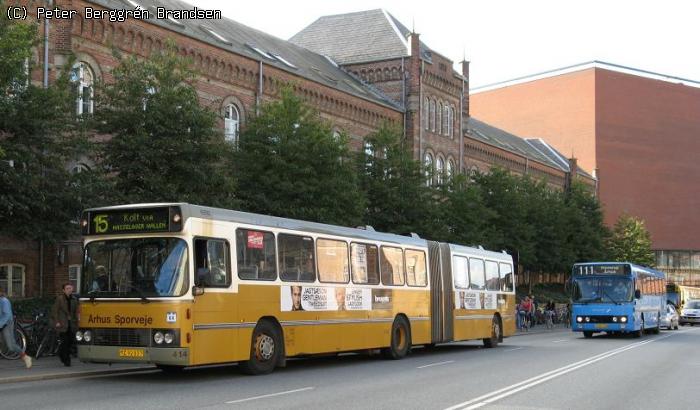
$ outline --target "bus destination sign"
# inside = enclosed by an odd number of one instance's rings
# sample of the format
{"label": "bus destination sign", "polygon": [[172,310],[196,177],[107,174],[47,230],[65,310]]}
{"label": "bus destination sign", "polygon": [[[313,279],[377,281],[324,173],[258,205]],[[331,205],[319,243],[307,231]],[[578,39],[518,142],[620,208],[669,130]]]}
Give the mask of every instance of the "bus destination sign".
{"label": "bus destination sign", "polygon": [[[156,207],[154,208],[140,208],[97,211],[89,211],[84,214],[83,219],[87,221],[83,230],[84,234],[98,235],[117,234],[146,233],[158,232],[179,231],[181,227],[179,211],[178,207]],[[171,215],[177,215],[177,222],[173,222]],[[86,233],[85,227],[88,228]]]}
{"label": "bus destination sign", "polygon": [[573,272],[574,276],[603,275],[630,275],[630,269],[629,265],[625,264],[612,264],[608,265],[602,264],[593,264],[589,265],[576,265]]}

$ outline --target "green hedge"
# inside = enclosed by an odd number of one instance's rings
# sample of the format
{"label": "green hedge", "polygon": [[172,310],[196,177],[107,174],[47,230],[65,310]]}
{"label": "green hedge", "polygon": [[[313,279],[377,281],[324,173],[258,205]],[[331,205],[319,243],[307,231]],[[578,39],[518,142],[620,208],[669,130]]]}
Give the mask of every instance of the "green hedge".
{"label": "green hedge", "polygon": [[37,298],[32,298],[13,300],[12,303],[12,307],[13,311],[18,317],[26,319],[33,319],[36,312],[43,312],[48,315],[56,297],[35,297]]}

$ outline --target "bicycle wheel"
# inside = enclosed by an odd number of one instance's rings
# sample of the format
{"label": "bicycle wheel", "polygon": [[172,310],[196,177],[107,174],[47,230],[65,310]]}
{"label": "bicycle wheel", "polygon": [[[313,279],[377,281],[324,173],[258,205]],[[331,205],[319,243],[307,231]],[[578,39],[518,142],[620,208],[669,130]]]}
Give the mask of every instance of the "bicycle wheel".
{"label": "bicycle wheel", "polygon": [[41,356],[46,354],[53,355],[58,348],[55,348],[56,342],[56,333],[54,329],[49,329],[45,334],[42,339],[37,348],[36,359],[40,358]]}
{"label": "bicycle wheel", "polygon": [[[14,329],[15,343],[21,350],[23,353],[26,349],[27,343],[27,337],[22,329],[19,325],[15,324]],[[0,350],[0,355],[7,359],[12,360],[18,359],[20,357],[20,353],[9,352],[7,346],[3,346]]]}

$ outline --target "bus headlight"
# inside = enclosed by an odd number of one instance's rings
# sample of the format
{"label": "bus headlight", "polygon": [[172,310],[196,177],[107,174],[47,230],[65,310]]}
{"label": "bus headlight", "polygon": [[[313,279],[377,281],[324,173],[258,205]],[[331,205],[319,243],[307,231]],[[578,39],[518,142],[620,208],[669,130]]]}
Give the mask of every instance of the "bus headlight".
{"label": "bus headlight", "polygon": [[83,341],[83,332],[81,331],[77,331],[75,335],[76,341],[80,342]]}
{"label": "bus headlight", "polygon": [[626,323],[627,322],[627,318],[626,316],[622,316],[620,319],[620,320],[622,323]]}
{"label": "bus headlight", "polygon": [[83,338],[85,342],[91,342],[92,336],[91,332],[90,330],[86,330],[83,334]]}
{"label": "bus headlight", "polygon": [[585,321],[588,322],[590,322],[590,317],[585,317]]}
{"label": "bus headlight", "polygon": [[164,333],[164,340],[166,344],[172,344],[174,337],[173,333],[168,331]]}
{"label": "bus headlight", "polygon": [[612,320],[613,322],[617,322],[618,321],[618,317],[614,316],[613,315]]}
{"label": "bus headlight", "polygon": [[583,322],[583,318],[581,316],[577,316],[576,321],[579,323]]}
{"label": "bus headlight", "polygon": [[154,334],[153,339],[156,344],[162,344],[164,340],[164,336],[162,332],[159,331]]}

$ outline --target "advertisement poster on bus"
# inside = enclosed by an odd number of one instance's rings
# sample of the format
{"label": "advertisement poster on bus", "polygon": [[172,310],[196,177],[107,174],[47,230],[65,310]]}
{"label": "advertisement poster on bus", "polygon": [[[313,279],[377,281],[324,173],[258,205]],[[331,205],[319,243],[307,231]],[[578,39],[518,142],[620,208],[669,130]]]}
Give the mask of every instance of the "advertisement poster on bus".
{"label": "advertisement poster on bus", "polygon": [[372,289],[349,289],[342,287],[322,287],[298,285],[291,286],[281,286],[280,302],[282,311],[347,311],[372,310]]}
{"label": "advertisement poster on bus", "polygon": [[457,291],[455,294],[455,308],[460,309],[476,310],[483,309],[497,309],[498,301],[497,295],[493,293],[470,291]]}

